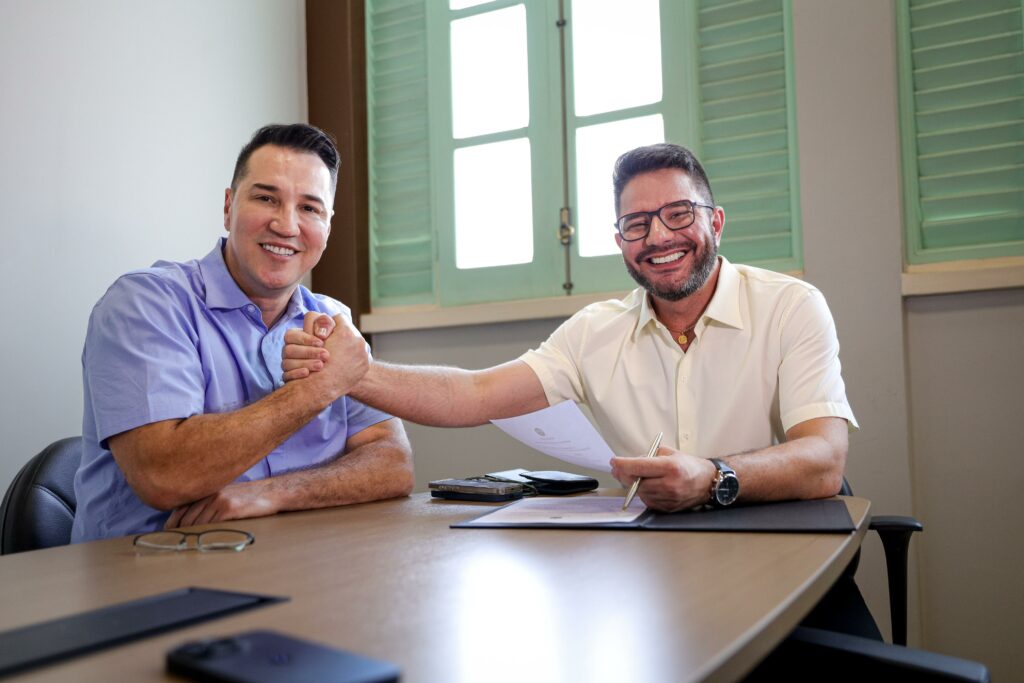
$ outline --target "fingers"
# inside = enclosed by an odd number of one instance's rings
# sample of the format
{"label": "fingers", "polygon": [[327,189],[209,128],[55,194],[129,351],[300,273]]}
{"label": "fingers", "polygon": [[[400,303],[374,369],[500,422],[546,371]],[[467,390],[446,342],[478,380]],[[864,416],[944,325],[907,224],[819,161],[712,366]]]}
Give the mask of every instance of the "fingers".
{"label": "fingers", "polygon": [[292,345],[315,349],[323,346],[323,341],[318,337],[299,328],[291,328],[285,332],[284,339],[286,345]]}
{"label": "fingers", "polygon": [[165,522],[164,529],[173,529],[180,526],[180,520],[189,506],[188,505],[173,509],[167,521]]}
{"label": "fingers", "polygon": [[177,527],[185,527],[194,526],[205,522],[201,521],[205,509],[209,506],[217,494],[201,499],[181,508],[183,511],[181,516],[177,522]]}
{"label": "fingers", "polygon": [[297,368],[283,373],[282,378],[285,383],[309,377],[311,373],[311,369],[302,367],[304,368]]}
{"label": "fingers", "polygon": [[[314,372],[318,372],[323,369],[325,361],[329,359],[330,355],[329,351],[323,348],[324,342],[319,338],[301,329],[294,328],[286,331],[284,338],[286,343],[282,350],[282,361],[283,381],[288,382],[305,378]],[[318,314],[307,314],[304,324],[311,327],[317,325],[321,329],[326,329],[320,318],[330,320],[330,328],[334,326],[334,321]]]}
{"label": "fingers", "polygon": [[657,478],[666,476],[674,470],[674,463],[666,458],[635,458],[613,457],[611,461],[613,475],[621,481],[631,482],[638,477],[646,478]]}
{"label": "fingers", "polygon": [[304,316],[303,330],[306,334],[323,339],[328,338],[336,326],[336,319],[331,318],[325,314],[313,312],[309,312]]}
{"label": "fingers", "polygon": [[[286,343],[282,351],[282,357],[285,361],[292,360],[300,361],[317,360],[326,360],[330,355],[329,351],[325,349],[296,343]],[[317,340],[320,344],[324,343]]]}

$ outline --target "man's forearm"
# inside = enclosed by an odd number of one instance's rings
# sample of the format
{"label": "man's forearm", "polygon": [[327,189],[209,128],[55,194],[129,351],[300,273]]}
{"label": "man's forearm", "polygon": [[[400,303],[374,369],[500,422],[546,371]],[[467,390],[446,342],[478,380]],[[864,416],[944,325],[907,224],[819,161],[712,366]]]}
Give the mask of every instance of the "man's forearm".
{"label": "man's forearm", "polygon": [[403,431],[399,430],[399,436],[367,443],[321,466],[293,472],[266,480],[267,486],[275,492],[278,511],[309,509],[365,502],[408,495],[413,490],[414,482],[411,449]]}
{"label": "man's forearm", "polygon": [[471,372],[457,368],[434,366],[401,366],[374,361],[362,379],[351,391],[351,395],[362,402],[397,416],[417,423],[445,427],[457,427],[477,425],[487,421],[475,414],[472,397],[475,389]]}
{"label": "man's forearm", "polygon": [[[823,498],[835,495],[840,490],[845,464],[846,450],[845,439],[839,444],[821,434],[807,434],[770,447],[723,458],[737,473],[740,483],[740,501],[762,501]],[[841,419],[842,429],[846,429],[846,422]]]}
{"label": "man's forearm", "polygon": [[211,495],[175,509],[167,521],[167,528],[270,515],[283,511],[337,506],[408,495],[414,486],[411,448],[400,421],[392,419],[367,428],[349,439],[347,453],[317,466],[264,479],[230,484]]}
{"label": "man's forearm", "polygon": [[402,418],[421,424],[443,427],[464,427],[485,424],[490,420],[524,414],[548,406],[542,386],[533,371],[524,362],[516,361],[484,370],[471,371],[453,367],[395,365],[374,361],[362,379],[351,391],[351,395],[363,402]]}
{"label": "man's forearm", "polygon": [[[809,420],[790,429],[785,443],[761,449],[722,457],[736,472],[740,483],[739,499],[747,502],[821,498],[834,495],[839,491],[847,452],[847,423],[843,419],[829,417]],[[631,482],[638,477],[643,479],[639,491],[644,502],[655,509],[672,512],[704,504],[708,501],[717,468],[707,459],[665,448],[661,458],[612,458],[612,472],[622,483]]]}
{"label": "man's forearm", "polygon": [[110,438],[110,447],[133,489],[148,504],[159,509],[170,509],[210,495],[224,487],[277,447],[329,405],[337,396],[323,377],[309,383],[291,383],[246,407],[229,413],[195,415],[183,420],[171,420],[150,424]]}

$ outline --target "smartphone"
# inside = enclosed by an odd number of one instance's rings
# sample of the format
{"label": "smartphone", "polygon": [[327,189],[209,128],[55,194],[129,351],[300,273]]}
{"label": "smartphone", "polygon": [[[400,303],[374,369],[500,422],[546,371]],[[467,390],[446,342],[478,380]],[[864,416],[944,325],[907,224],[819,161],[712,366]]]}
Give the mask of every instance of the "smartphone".
{"label": "smartphone", "polygon": [[333,681],[339,683],[398,683],[401,672],[392,664],[336,649],[269,630],[258,630],[223,638],[188,642],[168,652],[166,660],[167,672],[194,680],[223,683],[280,683],[318,681]]}
{"label": "smartphone", "polygon": [[516,500],[523,497],[524,489],[523,485],[515,483],[465,479],[445,479],[428,482],[433,497],[446,499],[491,502],[498,502]]}

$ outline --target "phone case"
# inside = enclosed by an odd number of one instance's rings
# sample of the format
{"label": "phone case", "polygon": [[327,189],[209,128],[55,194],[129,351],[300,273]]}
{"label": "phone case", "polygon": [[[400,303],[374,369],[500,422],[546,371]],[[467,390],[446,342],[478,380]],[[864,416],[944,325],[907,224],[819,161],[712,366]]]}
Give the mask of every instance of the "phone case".
{"label": "phone case", "polygon": [[450,491],[466,493],[504,494],[522,490],[522,485],[515,483],[490,481],[482,479],[445,479],[431,481],[427,484],[432,491]]}
{"label": "phone case", "polygon": [[332,681],[338,683],[393,683],[399,681],[400,671],[392,664],[267,630],[260,630],[225,638],[188,642],[167,653],[167,672],[196,680],[221,683],[281,683],[317,681]]}

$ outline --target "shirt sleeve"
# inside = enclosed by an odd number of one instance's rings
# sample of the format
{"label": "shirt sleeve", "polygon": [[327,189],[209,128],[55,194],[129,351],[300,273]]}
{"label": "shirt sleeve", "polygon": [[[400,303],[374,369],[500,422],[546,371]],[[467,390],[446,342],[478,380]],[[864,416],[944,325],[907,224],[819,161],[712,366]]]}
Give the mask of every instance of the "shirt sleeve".
{"label": "shirt sleeve", "polygon": [[569,400],[579,403],[585,403],[585,390],[583,386],[578,361],[580,350],[581,327],[584,323],[582,317],[585,309],[563,323],[538,348],[526,352],[520,357],[537,375],[544,389],[549,405],[554,405]]}
{"label": "shirt sleeve", "polygon": [[851,430],[859,427],[847,401],[839,357],[839,345],[833,319],[823,296],[818,290],[808,290],[806,295],[797,299],[782,322],[781,331],[782,357],[779,370],[779,388],[780,418],[785,431],[802,422],[819,417],[839,417],[848,421]]}
{"label": "shirt sleeve", "polygon": [[117,280],[95,307],[90,318],[83,355],[83,371],[88,389],[86,397],[92,404],[97,436],[104,449],[109,437],[149,423],[168,419],[185,418],[203,411],[205,383],[197,347],[198,340],[188,307],[182,305],[174,284],[149,274],[129,274]]}
{"label": "shirt sleeve", "polygon": [[341,405],[345,411],[347,422],[347,439],[373,425],[394,418],[389,414],[369,406],[351,397],[346,396],[334,401],[336,405]]}

